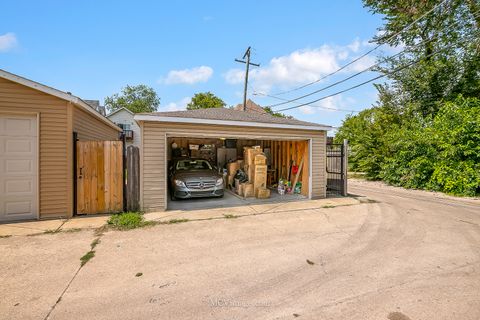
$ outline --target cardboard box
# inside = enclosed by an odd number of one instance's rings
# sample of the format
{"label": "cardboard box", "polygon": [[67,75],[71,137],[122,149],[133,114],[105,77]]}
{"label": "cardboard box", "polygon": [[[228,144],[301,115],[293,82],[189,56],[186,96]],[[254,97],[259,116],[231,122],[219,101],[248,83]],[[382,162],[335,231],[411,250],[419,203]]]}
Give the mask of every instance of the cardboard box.
{"label": "cardboard box", "polygon": [[228,175],[234,175],[236,174],[238,169],[240,168],[238,163],[236,162],[232,162],[227,164],[227,171]]}
{"label": "cardboard box", "polygon": [[261,187],[255,190],[255,197],[261,199],[271,198],[270,197],[270,189]]}
{"label": "cardboard box", "polygon": [[227,178],[227,185],[231,187],[233,186],[235,179],[235,175],[228,175]]}
{"label": "cardboard box", "polygon": [[266,165],[267,163],[267,157],[262,153],[258,153],[260,154],[256,154],[254,158],[254,164],[257,165]]}
{"label": "cardboard box", "polygon": [[262,153],[262,149],[258,146],[254,147],[250,147],[252,148],[246,147],[244,149],[244,157],[245,165],[249,165],[250,166],[254,164],[255,162],[255,156]]}
{"label": "cardboard box", "polygon": [[243,169],[244,165],[244,160],[238,160],[236,161],[238,165],[238,167]]}
{"label": "cardboard box", "polygon": [[254,195],[254,188],[253,184],[249,183],[242,183],[243,186],[242,187],[243,197],[247,198],[248,197],[253,197]]}
{"label": "cardboard box", "polygon": [[241,187],[239,179],[234,179],[235,185],[235,193],[240,194],[239,191],[240,193],[240,189]]}
{"label": "cardboard box", "polygon": [[249,182],[253,182],[255,173],[255,167],[254,165],[250,165],[249,167],[248,165],[248,170],[246,171],[248,178]]}
{"label": "cardboard box", "polygon": [[267,176],[267,165],[255,165],[252,170],[253,172],[251,180],[254,186],[254,191],[258,188],[266,188]]}
{"label": "cardboard box", "polygon": [[199,158],[200,156],[200,151],[198,150],[190,150],[190,156],[193,158]]}
{"label": "cardboard box", "polygon": [[236,184],[236,188],[237,192],[236,193],[241,196],[243,196],[243,186],[240,182],[237,186]]}

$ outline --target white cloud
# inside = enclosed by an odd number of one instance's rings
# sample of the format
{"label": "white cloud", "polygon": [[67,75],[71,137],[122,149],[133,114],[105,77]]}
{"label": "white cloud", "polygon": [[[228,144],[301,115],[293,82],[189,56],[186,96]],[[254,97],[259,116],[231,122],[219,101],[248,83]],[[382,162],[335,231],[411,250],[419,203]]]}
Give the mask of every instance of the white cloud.
{"label": "white cloud", "polygon": [[18,42],[16,37],[14,33],[5,33],[7,34],[0,35],[0,52],[6,52],[14,48],[18,45]]}
{"label": "white cloud", "polygon": [[306,105],[308,106],[303,106],[299,108],[301,113],[306,114],[314,114],[315,112],[314,108],[310,106]]}
{"label": "white cloud", "polygon": [[353,52],[355,53],[358,52],[362,44],[360,40],[357,37],[351,44],[347,45],[347,48]]}
{"label": "white cloud", "polygon": [[351,106],[355,104],[355,99],[348,97],[344,98],[341,94],[336,96],[329,97],[311,105],[303,106],[299,108],[300,112],[308,115],[316,113],[318,111],[334,111],[340,109],[351,109]]}
{"label": "white cloud", "polygon": [[213,74],[213,68],[206,66],[199,66],[201,67],[196,67],[189,69],[177,70],[173,70],[169,71],[169,72],[165,78],[160,80],[161,83],[170,84],[193,84],[201,82],[207,82]]}
{"label": "white cloud", "polygon": [[161,106],[159,111],[176,111],[185,110],[187,105],[191,100],[191,97],[185,97],[179,101],[175,102],[171,102],[164,106]]}
{"label": "white cloud", "polygon": [[[344,46],[324,45],[318,48],[309,48],[294,51],[287,55],[273,58],[264,66],[251,69],[249,78],[254,88],[258,91],[268,93],[272,88],[276,87],[283,90],[314,81],[338,69],[342,65],[358,56],[361,50],[371,45],[357,38],[351,43]],[[223,75],[227,83],[234,84],[242,83],[244,79],[244,70],[236,68],[228,71]],[[341,71],[347,73],[359,71],[370,66],[376,62],[373,57],[367,56],[348,68]]]}
{"label": "white cloud", "polygon": [[244,70],[243,70],[236,68],[235,69],[231,69],[224,74],[224,77],[227,82],[228,83],[232,84],[236,84],[240,83],[244,81]]}

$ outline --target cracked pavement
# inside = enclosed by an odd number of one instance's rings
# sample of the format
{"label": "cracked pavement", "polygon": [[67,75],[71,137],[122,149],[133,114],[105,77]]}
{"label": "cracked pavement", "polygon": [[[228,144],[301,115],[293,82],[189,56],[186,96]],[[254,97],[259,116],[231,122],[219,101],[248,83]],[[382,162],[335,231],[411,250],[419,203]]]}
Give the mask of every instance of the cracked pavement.
{"label": "cracked pavement", "polygon": [[[104,234],[93,258],[78,273],[47,319],[352,319],[418,320],[423,319],[480,319],[480,201],[439,196],[428,192],[404,190],[373,183],[352,181],[349,192],[376,201],[341,207],[291,210],[271,209],[272,214],[154,226],[125,232],[109,231]],[[94,233],[87,231],[0,239],[0,286],[3,292],[0,307],[0,319],[44,319],[79,267],[79,258],[89,250]]]}

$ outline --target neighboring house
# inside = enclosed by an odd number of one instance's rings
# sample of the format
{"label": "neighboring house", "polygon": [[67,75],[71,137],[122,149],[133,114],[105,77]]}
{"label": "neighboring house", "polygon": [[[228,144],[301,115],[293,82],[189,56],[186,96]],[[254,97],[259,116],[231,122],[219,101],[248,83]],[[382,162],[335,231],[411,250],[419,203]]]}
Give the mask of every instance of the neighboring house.
{"label": "neighboring house", "polygon": [[75,131],[79,140],[117,140],[121,129],[79,98],[69,93],[52,88],[5,71],[0,70],[0,221],[8,221],[26,219],[69,217],[73,215],[73,174],[74,168],[73,135]]}
{"label": "neighboring house", "polygon": [[124,132],[126,136],[126,141],[127,145],[140,146],[140,128],[134,119],[134,113],[126,108],[120,108],[107,115],[107,118],[119,126]]}
{"label": "neighboring house", "polygon": [[[252,141],[272,146],[272,161],[280,160],[280,156],[286,159],[292,143],[300,142],[306,146],[305,153],[297,157],[304,159],[304,169],[308,174],[302,184],[307,198],[326,198],[326,131],[332,128],[329,126],[292,119],[281,118],[258,112],[245,112],[233,109],[223,108],[212,108],[186,111],[160,112],[141,114],[136,114],[134,118],[140,126],[142,139],[140,150],[141,157],[140,162],[140,192],[142,209],[146,211],[159,211],[167,209],[167,185],[168,181],[167,172],[170,146],[177,139],[194,139],[200,144],[203,138],[206,144],[213,139],[221,141],[228,139],[237,139],[237,141]],[[282,168],[284,172],[288,172],[288,168]]]}
{"label": "neighboring house", "polygon": [[[246,103],[246,109],[245,111],[250,112],[254,112],[263,114],[267,114],[267,112],[259,105],[254,102],[250,99],[248,99]],[[242,104],[238,104],[232,109],[239,111],[244,111],[243,102]]]}
{"label": "neighboring house", "polygon": [[106,114],[105,107],[100,105],[100,101],[98,100],[86,100],[85,98],[84,102],[85,102],[89,105],[94,109],[99,112],[102,116],[106,116]]}

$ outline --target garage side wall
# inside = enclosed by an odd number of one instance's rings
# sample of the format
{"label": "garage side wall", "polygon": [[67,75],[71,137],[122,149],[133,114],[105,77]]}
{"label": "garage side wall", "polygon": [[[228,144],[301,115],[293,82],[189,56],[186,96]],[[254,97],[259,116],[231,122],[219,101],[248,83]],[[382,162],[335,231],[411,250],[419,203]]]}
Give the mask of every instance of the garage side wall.
{"label": "garage side wall", "polygon": [[70,194],[72,189],[67,152],[70,136],[67,132],[67,102],[57,98],[19,84],[0,78],[0,113],[15,114],[39,114],[39,184],[39,212],[40,218],[58,217],[71,215]]}
{"label": "garage side wall", "polygon": [[119,136],[119,132],[105,123],[96,118],[92,115],[82,110],[77,107],[73,107],[73,131],[78,132],[78,139],[81,141],[99,141],[118,140]]}
{"label": "garage side wall", "polygon": [[189,124],[177,124],[157,122],[145,122],[141,124],[142,129],[141,168],[141,190],[143,210],[148,211],[162,211],[166,209],[166,182],[167,176],[166,163],[167,153],[166,139],[167,135],[181,137],[195,136],[202,135],[206,137],[240,137],[260,140],[267,139],[291,140],[312,139],[312,198],[326,198],[326,178],[325,174],[326,156],[326,131],[293,130],[266,128],[260,128]]}

